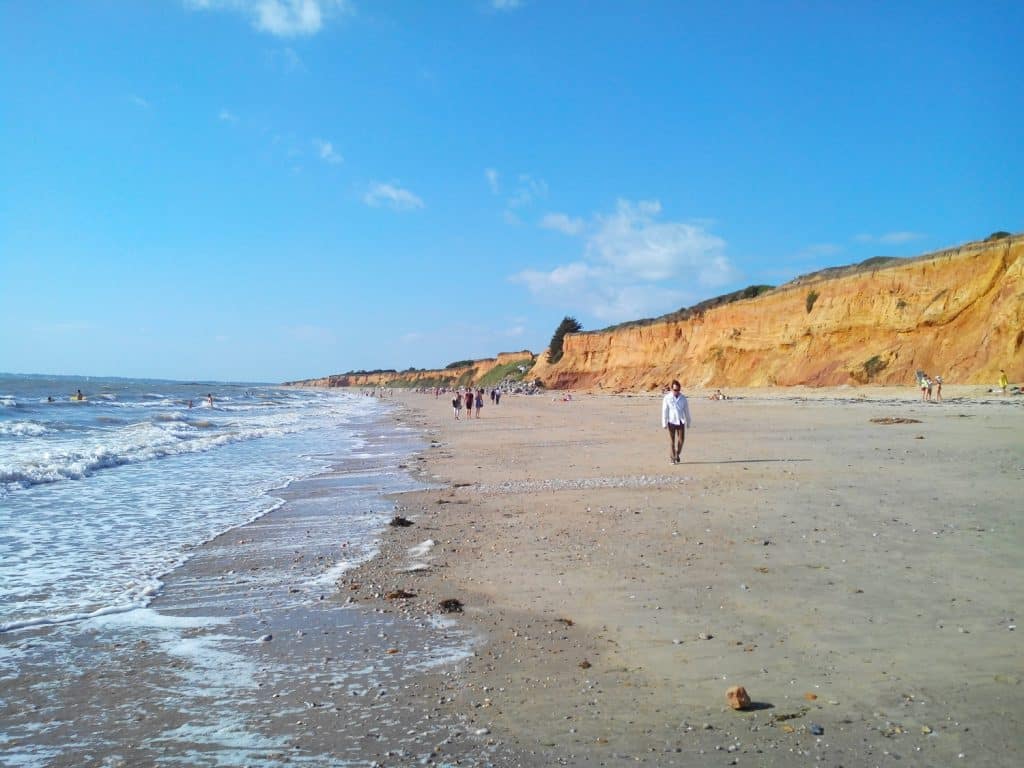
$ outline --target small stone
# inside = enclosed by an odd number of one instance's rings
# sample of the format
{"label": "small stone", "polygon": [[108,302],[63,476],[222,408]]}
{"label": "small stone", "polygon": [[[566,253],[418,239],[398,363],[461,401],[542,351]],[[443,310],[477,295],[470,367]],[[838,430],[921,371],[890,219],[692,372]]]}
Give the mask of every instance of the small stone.
{"label": "small stone", "polygon": [[824,734],[824,729],[821,725],[814,723],[810,723],[808,727],[809,732],[813,735],[819,736]]}
{"label": "small stone", "polygon": [[698,639],[703,640],[709,640],[713,638],[713,634],[705,632],[698,633]]}
{"label": "small stone", "polygon": [[751,700],[745,688],[741,686],[732,686],[726,692],[727,703],[733,710],[743,710],[750,706]]}
{"label": "small stone", "polygon": [[931,734],[932,732],[932,728],[926,725],[925,725],[921,727],[921,733],[925,735]]}
{"label": "small stone", "polygon": [[272,640],[273,638],[272,634],[266,634],[260,637],[260,641],[264,642],[268,642]]}
{"label": "small stone", "polygon": [[490,729],[485,727],[474,730],[475,735],[479,736],[490,735]]}

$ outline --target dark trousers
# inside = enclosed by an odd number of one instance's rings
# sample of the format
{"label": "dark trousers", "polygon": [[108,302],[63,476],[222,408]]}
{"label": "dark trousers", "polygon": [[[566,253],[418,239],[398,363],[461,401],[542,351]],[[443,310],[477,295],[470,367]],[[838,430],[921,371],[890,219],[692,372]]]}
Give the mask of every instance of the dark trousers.
{"label": "dark trousers", "polygon": [[667,427],[670,443],[670,457],[674,460],[679,460],[685,439],[685,425],[678,425],[669,423]]}

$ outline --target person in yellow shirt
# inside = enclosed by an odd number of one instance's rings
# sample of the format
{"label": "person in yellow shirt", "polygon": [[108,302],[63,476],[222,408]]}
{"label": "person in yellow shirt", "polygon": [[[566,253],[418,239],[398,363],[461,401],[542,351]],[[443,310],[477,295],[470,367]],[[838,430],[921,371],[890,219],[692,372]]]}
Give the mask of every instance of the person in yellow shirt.
{"label": "person in yellow shirt", "polygon": [[1008,379],[1004,370],[1001,369],[1000,374],[999,382],[999,386],[1005,396],[1007,392],[1008,384]]}

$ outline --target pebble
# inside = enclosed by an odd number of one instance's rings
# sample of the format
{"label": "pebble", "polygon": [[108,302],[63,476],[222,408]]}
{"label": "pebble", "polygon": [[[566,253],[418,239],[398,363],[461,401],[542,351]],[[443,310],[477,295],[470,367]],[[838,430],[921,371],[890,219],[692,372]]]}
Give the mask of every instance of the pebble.
{"label": "pebble", "polygon": [[819,736],[824,734],[824,729],[821,725],[814,723],[810,723],[808,729],[812,735]]}
{"label": "pebble", "polygon": [[272,634],[266,634],[260,637],[260,641],[264,642],[268,642],[272,640],[273,638]]}

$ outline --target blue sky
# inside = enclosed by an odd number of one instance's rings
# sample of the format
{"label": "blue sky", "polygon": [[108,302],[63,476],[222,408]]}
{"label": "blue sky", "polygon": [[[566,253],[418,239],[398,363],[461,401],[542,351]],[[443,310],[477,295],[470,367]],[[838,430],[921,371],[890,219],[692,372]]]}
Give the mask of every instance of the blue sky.
{"label": "blue sky", "polygon": [[304,378],[352,369],[427,367],[519,349],[543,350],[563,315],[575,315],[587,329],[664,313],[753,283],[779,284],[807,271],[881,255],[912,255],[1023,227],[1024,119],[1024,3],[578,2],[547,0],[148,0],[41,1],[0,3],[0,371],[262,381]]}

